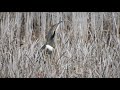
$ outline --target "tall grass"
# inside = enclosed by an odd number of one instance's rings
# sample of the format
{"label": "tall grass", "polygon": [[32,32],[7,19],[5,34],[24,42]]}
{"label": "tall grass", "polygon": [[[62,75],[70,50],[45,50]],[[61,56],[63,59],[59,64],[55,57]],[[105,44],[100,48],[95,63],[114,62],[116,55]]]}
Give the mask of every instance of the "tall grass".
{"label": "tall grass", "polygon": [[[119,78],[120,76],[120,19],[120,13],[116,12],[0,12],[0,77],[3,78],[76,78]],[[54,51],[51,56],[46,54],[46,50],[40,51],[41,47],[45,44],[45,36],[49,30],[52,25],[57,23],[62,20],[64,22],[60,24],[60,28],[56,31],[55,42],[56,47]]]}

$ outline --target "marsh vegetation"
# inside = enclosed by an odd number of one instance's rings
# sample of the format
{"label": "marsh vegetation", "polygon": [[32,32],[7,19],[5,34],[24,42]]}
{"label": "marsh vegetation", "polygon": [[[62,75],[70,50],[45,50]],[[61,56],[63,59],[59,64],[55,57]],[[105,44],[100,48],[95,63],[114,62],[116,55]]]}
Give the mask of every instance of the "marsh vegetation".
{"label": "marsh vegetation", "polygon": [[[116,12],[0,12],[0,78],[76,78],[119,78],[120,76],[120,13]],[[55,49],[52,55],[48,55],[45,50],[40,51],[41,47],[45,44],[45,37],[51,26],[59,22],[59,21],[63,21],[56,32],[55,37]]]}

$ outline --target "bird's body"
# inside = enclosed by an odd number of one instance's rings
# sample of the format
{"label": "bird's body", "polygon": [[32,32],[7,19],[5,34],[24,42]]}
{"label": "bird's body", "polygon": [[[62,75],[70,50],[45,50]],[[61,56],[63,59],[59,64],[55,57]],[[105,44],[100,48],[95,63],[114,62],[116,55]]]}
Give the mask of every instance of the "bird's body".
{"label": "bird's body", "polygon": [[46,38],[46,43],[42,46],[41,50],[46,49],[49,51],[50,51],[50,53],[54,50],[55,46],[54,40],[56,29],[57,31],[59,24],[63,21],[60,21],[60,22],[52,26],[48,32],[45,38]]}
{"label": "bird's body", "polygon": [[54,48],[52,46],[48,45],[46,45],[46,49],[47,49],[51,51],[53,51]]}
{"label": "bird's body", "polygon": [[51,36],[54,35],[53,37],[54,39],[55,33],[55,31],[58,29],[59,25],[62,21],[60,21],[60,22],[52,26],[48,32],[46,36],[46,40],[49,41],[51,38],[52,40]]}

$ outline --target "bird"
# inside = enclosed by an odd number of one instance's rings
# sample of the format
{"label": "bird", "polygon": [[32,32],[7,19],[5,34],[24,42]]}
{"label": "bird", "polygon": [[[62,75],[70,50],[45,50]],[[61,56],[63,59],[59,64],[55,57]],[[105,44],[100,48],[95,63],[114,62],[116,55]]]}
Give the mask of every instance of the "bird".
{"label": "bird", "polygon": [[52,25],[50,29],[45,37],[46,39],[46,43],[42,46],[41,50],[46,49],[49,55],[50,54],[51,54],[55,47],[55,43],[54,40],[56,31],[58,28],[61,22],[62,23],[64,21],[60,21],[59,23]]}

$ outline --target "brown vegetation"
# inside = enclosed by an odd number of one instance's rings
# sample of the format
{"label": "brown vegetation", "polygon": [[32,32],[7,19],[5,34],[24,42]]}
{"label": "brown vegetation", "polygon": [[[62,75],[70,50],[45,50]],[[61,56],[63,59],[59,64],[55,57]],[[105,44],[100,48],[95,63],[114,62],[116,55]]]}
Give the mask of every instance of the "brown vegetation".
{"label": "brown vegetation", "polygon": [[[6,77],[10,78],[14,77],[15,78],[68,78],[75,78],[73,77],[82,78],[120,78],[120,13],[116,12],[50,12],[52,13],[46,12],[0,12],[0,78],[6,78]],[[56,32],[55,41],[55,49],[51,56],[46,54],[45,50],[40,51],[41,47],[45,44],[45,37],[51,26],[59,22],[59,21],[63,21],[59,28]]]}

